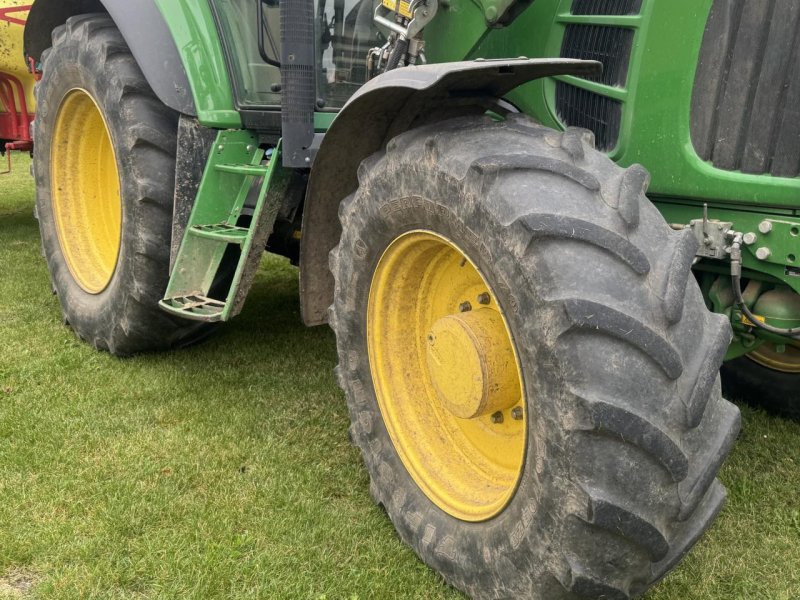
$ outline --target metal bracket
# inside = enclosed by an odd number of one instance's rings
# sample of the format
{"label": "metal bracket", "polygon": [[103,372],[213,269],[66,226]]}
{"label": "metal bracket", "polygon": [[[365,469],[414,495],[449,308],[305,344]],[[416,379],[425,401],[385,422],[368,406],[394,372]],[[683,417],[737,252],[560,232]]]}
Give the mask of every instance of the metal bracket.
{"label": "metal bracket", "polygon": [[692,220],[689,224],[699,244],[697,256],[721,260],[727,258],[730,250],[731,241],[734,234],[732,231],[733,226],[733,222],[726,222],[713,219],[709,220],[707,216],[707,209],[704,209],[704,218]]}

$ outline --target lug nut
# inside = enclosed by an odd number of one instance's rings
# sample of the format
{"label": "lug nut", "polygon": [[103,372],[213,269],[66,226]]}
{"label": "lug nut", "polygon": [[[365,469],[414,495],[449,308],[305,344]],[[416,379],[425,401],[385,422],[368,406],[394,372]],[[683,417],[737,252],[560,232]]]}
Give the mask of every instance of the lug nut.
{"label": "lug nut", "polygon": [[496,412],[491,415],[491,419],[492,423],[497,424],[498,424],[502,423],[504,419],[503,416],[502,412],[498,411],[499,412]]}
{"label": "lug nut", "polygon": [[765,247],[761,247],[756,250],[756,257],[760,260],[764,260],[768,259],[771,255],[771,251],[769,248]]}
{"label": "lug nut", "polygon": [[459,305],[459,311],[462,312],[467,312],[472,310],[472,306],[470,302],[466,301]]}
{"label": "lug nut", "polygon": [[522,420],[523,418],[523,411],[522,407],[518,406],[512,409],[511,414],[513,419],[516,420]]}
{"label": "lug nut", "polygon": [[768,233],[772,230],[773,226],[771,221],[765,220],[761,222],[760,222],[758,227],[759,231],[763,234],[767,234]]}
{"label": "lug nut", "polygon": [[757,235],[753,232],[746,232],[743,237],[743,241],[746,245],[750,245],[754,244],[757,240]]}
{"label": "lug nut", "polygon": [[486,305],[490,304],[491,300],[491,298],[488,292],[484,292],[484,293],[479,294],[477,298],[478,303],[482,305]]}

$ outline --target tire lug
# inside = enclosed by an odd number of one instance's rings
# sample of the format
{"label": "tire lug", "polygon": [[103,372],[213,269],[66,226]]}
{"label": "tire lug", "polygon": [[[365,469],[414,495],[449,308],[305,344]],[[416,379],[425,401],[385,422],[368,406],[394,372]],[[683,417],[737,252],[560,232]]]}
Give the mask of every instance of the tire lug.
{"label": "tire lug", "polygon": [[512,409],[511,414],[513,419],[516,420],[522,420],[523,418],[523,412],[522,407],[518,406]]}
{"label": "tire lug", "polygon": [[486,305],[490,304],[491,300],[490,294],[488,292],[484,292],[484,293],[479,294],[477,298],[478,303],[482,305]]}
{"label": "tire lug", "polygon": [[467,312],[472,310],[472,306],[470,302],[468,301],[464,301],[466,302],[462,302],[459,306],[459,312]]}
{"label": "tire lug", "polygon": [[503,423],[504,418],[502,412],[498,411],[491,415],[491,419],[492,423],[497,424]]}

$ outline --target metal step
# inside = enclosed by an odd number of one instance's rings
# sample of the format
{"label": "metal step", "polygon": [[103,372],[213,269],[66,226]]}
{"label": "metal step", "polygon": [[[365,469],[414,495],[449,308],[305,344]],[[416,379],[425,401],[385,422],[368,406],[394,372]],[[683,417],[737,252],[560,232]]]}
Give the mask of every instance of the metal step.
{"label": "metal step", "polygon": [[164,299],[159,302],[159,306],[165,311],[177,316],[188,319],[209,322],[214,322],[222,320],[222,316],[225,308],[225,302],[220,301],[197,294],[187,296]]}
{"label": "metal step", "polygon": [[[179,249],[164,298],[159,304],[167,312],[184,318],[208,322],[226,321],[239,313],[251,285],[267,240],[275,221],[281,200],[279,195],[271,194],[269,201],[267,193],[276,170],[272,167],[280,162],[280,143],[267,160],[254,135],[244,131],[229,131],[219,132],[201,181],[186,231]],[[232,244],[241,248],[238,262],[224,300],[214,300],[209,297],[209,292],[216,279],[227,249]],[[249,227],[243,227],[238,224],[248,197],[258,192]]]}
{"label": "metal step", "polygon": [[226,164],[217,164],[214,168],[216,171],[247,176],[264,176],[269,172],[269,167],[265,165]]}
{"label": "metal step", "polygon": [[236,244],[241,245],[245,243],[250,231],[250,229],[224,223],[210,225],[194,225],[188,229],[191,235],[219,241],[231,244]]}

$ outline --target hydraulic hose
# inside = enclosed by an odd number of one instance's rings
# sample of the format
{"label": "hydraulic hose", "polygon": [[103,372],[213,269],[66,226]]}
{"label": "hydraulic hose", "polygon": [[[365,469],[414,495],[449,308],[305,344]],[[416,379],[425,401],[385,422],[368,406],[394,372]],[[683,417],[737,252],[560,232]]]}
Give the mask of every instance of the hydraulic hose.
{"label": "hydraulic hose", "polygon": [[744,315],[757,327],[778,335],[786,336],[795,340],[800,340],[800,328],[798,327],[788,329],[775,327],[761,321],[750,311],[743,298],[741,283],[742,262],[741,251],[741,234],[737,234],[731,247],[731,273],[732,285],[736,300]]}
{"label": "hydraulic hose", "polygon": [[385,71],[389,71],[395,69],[408,51],[409,41],[405,38],[401,37],[396,43],[388,59]]}

